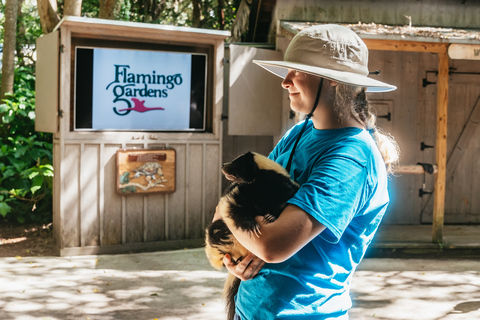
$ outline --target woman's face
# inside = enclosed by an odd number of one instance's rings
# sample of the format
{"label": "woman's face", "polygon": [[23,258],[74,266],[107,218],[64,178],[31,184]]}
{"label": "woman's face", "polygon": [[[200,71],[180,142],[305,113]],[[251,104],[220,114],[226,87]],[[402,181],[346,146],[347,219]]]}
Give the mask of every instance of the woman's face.
{"label": "woman's face", "polygon": [[288,89],[291,109],[297,112],[306,114],[310,113],[313,107],[319,87],[321,79],[320,77],[294,70],[290,70],[282,83],[282,87]]}

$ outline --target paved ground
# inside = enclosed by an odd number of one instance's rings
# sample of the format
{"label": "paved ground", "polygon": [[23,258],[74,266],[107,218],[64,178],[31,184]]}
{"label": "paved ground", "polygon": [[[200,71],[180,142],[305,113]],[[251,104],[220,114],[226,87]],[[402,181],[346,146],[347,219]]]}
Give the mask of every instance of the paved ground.
{"label": "paved ground", "polygon": [[[122,255],[62,257],[0,258],[0,320],[63,320],[68,319],[115,320],[175,320],[179,319],[198,320],[224,320],[222,302],[220,298],[225,273],[214,271],[209,265],[201,249]],[[375,319],[464,320],[480,319],[480,260],[445,260],[368,258],[364,260],[353,281],[352,292],[354,307],[351,311],[351,320]]]}

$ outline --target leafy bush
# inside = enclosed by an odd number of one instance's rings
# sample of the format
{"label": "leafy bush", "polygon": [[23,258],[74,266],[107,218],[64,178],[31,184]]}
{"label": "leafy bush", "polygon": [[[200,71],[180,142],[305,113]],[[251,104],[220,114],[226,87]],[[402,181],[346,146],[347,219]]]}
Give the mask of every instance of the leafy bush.
{"label": "leafy bush", "polygon": [[34,89],[35,79],[33,68],[22,67],[15,70],[15,77],[14,94],[9,96],[0,105],[1,122],[0,127],[0,215],[10,221],[16,220],[21,223],[30,222],[40,222],[45,223],[52,221],[52,183],[53,177],[52,154],[52,134],[38,133],[34,130],[35,109],[35,93]]}

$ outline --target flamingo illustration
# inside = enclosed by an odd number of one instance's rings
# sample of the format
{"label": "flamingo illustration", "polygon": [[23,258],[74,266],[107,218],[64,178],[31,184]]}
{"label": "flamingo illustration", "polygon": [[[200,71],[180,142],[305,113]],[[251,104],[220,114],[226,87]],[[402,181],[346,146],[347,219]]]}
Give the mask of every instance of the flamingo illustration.
{"label": "flamingo illustration", "polygon": [[149,108],[144,105],[145,101],[146,100],[140,101],[140,100],[136,98],[135,98],[130,99],[134,102],[134,107],[132,108],[127,108],[119,110],[120,112],[123,111],[128,111],[130,110],[140,112],[142,113],[147,111],[156,110],[165,110],[164,108],[160,107],[155,107]]}

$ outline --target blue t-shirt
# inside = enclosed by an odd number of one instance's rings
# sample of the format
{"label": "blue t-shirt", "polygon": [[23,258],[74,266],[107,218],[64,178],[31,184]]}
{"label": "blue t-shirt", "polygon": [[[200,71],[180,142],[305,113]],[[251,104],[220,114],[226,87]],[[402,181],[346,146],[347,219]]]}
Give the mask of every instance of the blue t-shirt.
{"label": "blue t-shirt", "polygon": [[[384,214],[389,200],[387,190],[387,175],[385,165],[373,139],[367,131],[353,127],[329,130],[318,130],[313,127],[313,123],[309,121],[294,154],[290,172],[291,177],[302,186],[289,203],[298,206],[324,225],[326,229],[289,259],[279,264],[266,264],[256,277],[241,283],[236,299],[236,311],[242,320],[297,319],[305,320],[348,319],[348,309],[352,306],[349,292],[351,278],[373,237]],[[300,123],[292,128],[282,139],[270,154],[270,158],[286,167],[292,147],[304,123]]]}

